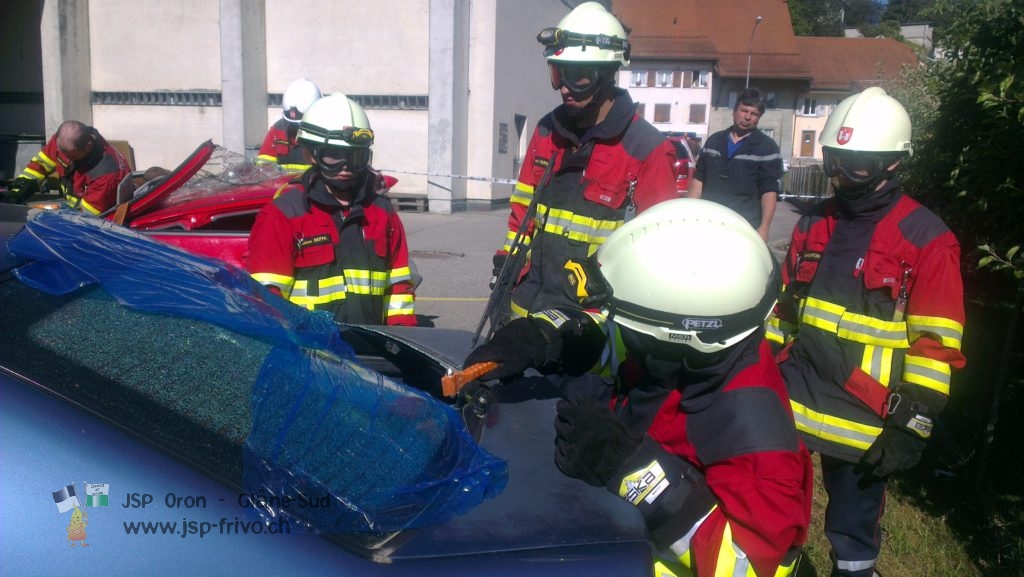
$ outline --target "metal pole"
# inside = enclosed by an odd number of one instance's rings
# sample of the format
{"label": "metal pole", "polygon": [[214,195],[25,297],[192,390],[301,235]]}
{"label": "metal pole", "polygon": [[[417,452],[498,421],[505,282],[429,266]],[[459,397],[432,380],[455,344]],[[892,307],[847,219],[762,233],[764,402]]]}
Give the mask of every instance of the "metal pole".
{"label": "metal pole", "polygon": [[748,45],[748,51],[747,66],[745,88],[749,88],[749,82],[751,61],[752,43],[755,34],[758,26],[764,18],[759,15],[755,17],[755,22]]}

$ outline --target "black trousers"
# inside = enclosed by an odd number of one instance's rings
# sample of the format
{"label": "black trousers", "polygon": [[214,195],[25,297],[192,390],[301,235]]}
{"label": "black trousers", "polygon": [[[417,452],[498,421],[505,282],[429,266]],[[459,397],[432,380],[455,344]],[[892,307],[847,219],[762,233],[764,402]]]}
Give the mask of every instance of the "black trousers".
{"label": "black trousers", "polygon": [[821,454],[821,461],[824,486],[828,496],[824,527],[825,533],[831,545],[833,566],[831,577],[871,577],[874,573],[874,567],[881,548],[880,520],[884,510],[886,486],[886,481],[868,480],[856,469],[857,465]]}

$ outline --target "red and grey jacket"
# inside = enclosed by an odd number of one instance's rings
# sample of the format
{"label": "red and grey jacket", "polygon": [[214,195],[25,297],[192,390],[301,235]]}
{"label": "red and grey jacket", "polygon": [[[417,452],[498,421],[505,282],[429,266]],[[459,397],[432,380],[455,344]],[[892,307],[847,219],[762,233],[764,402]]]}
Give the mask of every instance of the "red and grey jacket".
{"label": "red and grey jacket", "polygon": [[572,261],[579,263],[596,252],[610,234],[624,223],[629,211],[640,212],[661,201],[678,197],[673,170],[675,155],[672,145],[650,124],[635,114],[635,105],[624,90],[616,89],[614,104],[606,119],[579,137],[573,132],[571,121],[560,107],[542,118],[533,134],[519,179],[510,200],[511,210],[505,244],[498,254],[507,254],[548,164],[554,162],[550,180],[536,200],[536,214],[524,240],[530,248],[529,262],[525,265],[513,294],[512,316],[527,316],[529,312],[555,308],[580,308],[575,285],[567,281]]}
{"label": "red and grey jacket", "polygon": [[960,348],[965,320],[959,242],[936,215],[899,191],[896,182],[892,182],[854,208],[830,199],[800,219],[795,228],[783,271],[784,295],[769,321],[768,339],[785,346],[779,354],[780,368],[787,384],[798,427],[810,448],[855,463],[880,434],[887,412],[888,394],[898,387],[924,387],[948,397],[952,370],[966,364]]}
{"label": "red and grey jacket", "polygon": [[[718,575],[763,576],[791,575],[806,537],[812,502],[812,463],[795,427],[785,386],[769,346],[760,332],[731,349],[727,356],[712,366],[698,370],[682,368],[669,378],[653,378],[640,360],[628,355],[617,371],[618,389],[610,402],[623,421],[636,433],[644,432],[664,449],[699,469],[718,503],[710,507],[704,502],[687,503],[679,517],[698,519],[693,526],[679,528],[680,534],[669,537],[672,544],[658,553],[658,563],[674,574],[673,565],[682,564],[698,577]],[[702,510],[686,511],[693,505]]]}
{"label": "red and grey jacket", "polygon": [[43,149],[35,155],[24,169],[21,176],[38,180],[40,184],[50,175],[54,173],[59,177],[61,194],[72,207],[94,215],[99,214],[112,207],[116,203],[118,186],[134,187],[131,180],[132,171],[128,162],[122,154],[105,140],[94,128],[89,128],[94,144],[89,155],[77,162],[70,161],[66,155],[58,149],[55,135],[50,138]]}
{"label": "red and grey jacket", "polygon": [[261,162],[277,164],[282,168],[289,171],[304,171],[310,167],[304,156],[303,148],[297,141],[298,124],[282,118],[276,121],[268,131],[257,155],[257,162]]}
{"label": "red and grey jacket", "polygon": [[315,171],[310,170],[282,192],[258,214],[250,236],[247,269],[255,279],[299,306],[332,312],[338,321],[361,324],[415,325],[414,300],[407,244],[403,225],[389,201],[373,193],[374,173],[369,173],[351,206],[343,207],[328,190]]}

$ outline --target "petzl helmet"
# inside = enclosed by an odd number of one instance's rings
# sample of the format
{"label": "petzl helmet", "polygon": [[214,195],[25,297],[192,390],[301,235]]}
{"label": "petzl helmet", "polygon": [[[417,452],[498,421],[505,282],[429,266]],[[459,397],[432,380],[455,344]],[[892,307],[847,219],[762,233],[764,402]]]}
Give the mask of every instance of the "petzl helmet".
{"label": "petzl helmet", "polygon": [[609,236],[598,252],[600,271],[612,294],[608,306],[610,318],[620,326],[653,338],[660,343],[684,347],[681,352],[714,353],[736,344],[761,327],[775,305],[781,285],[777,264],[765,242],[743,217],[723,205],[703,199],[675,199],[660,203],[625,224]]}
{"label": "petzl helmet", "polygon": [[819,139],[821,145],[839,150],[862,152],[879,152],[911,153],[911,120],[903,106],[879,87],[872,87],[842,100],[829,117]]}
{"label": "petzl helmet", "polygon": [[318,100],[313,104],[302,118],[297,137],[300,142],[311,148],[328,147],[353,148],[368,148],[372,145],[374,136],[366,113],[358,103],[341,93],[333,93]]}
{"label": "petzl helmet", "polygon": [[562,19],[555,28],[546,28],[539,33],[537,38],[545,47],[544,53],[549,62],[605,64],[628,66],[630,56],[630,49],[625,30],[621,23],[599,3],[591,1],[580,4]]}
{"label": "petzl helmet", "polygon": [[303,78],[292,82],[284,92],[282,100],[282,116],[290,122],[299,123],[304,114],[317,99],[321,98],[321,91],[314,83],[307,79]]}

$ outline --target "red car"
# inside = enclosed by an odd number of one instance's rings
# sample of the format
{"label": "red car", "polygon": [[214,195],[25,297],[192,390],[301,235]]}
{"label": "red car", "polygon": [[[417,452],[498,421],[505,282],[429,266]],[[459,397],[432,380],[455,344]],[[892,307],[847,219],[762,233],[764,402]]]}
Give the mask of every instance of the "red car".
{"label": "red car", "polygon": [[[157,239],[195,254],[217,258],[244,269],[249,235],[257,213],[283,186],[300,175],[287,172],[275,165],[247,163],[241,155],[207,141],[200,145],[186,160],[169,173],[139,185],[130,198],[120,199],[116,206],[102,213],[100,217],[140,230]],[[384,176],[381,185],[383,195],[398,181],[394,177]]]}

